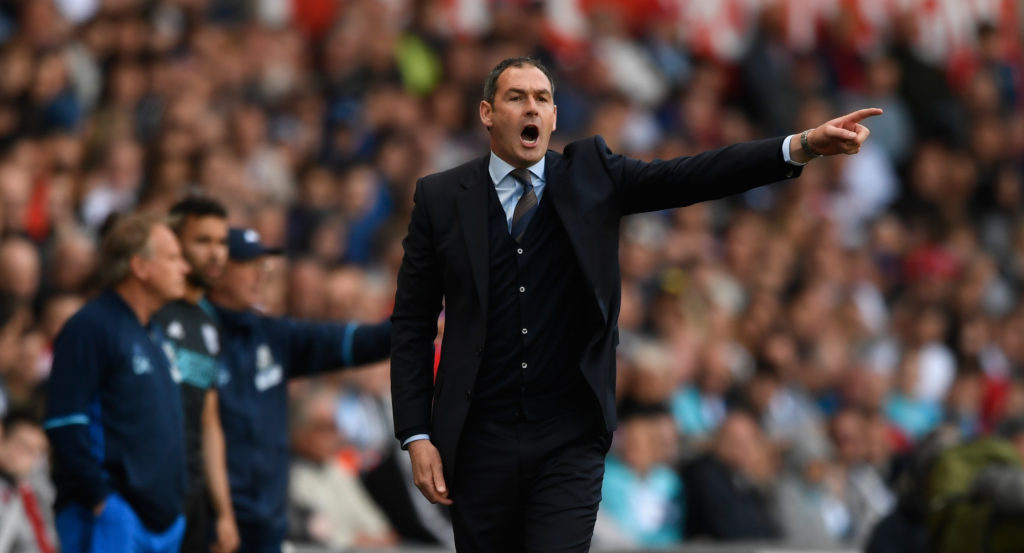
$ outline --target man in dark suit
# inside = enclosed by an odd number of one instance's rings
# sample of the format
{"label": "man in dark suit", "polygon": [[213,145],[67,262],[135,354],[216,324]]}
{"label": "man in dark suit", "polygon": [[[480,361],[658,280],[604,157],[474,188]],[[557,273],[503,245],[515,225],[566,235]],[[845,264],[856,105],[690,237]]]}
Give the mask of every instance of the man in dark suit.
{"label": "man in dark suit", "polygon": [[[519,58],[502,61],[489,75],[478,111],[490,135],[491,155],[418,181],[393,314],[392,385],[396,436],[410,452],[415,484],[429,500],[450,505],[458,551],[587,551],[600,497],[605,457],[615,425],[615,355],[620,294],[618,256],[619,220],[626,214],[670,208],[738,193],[763,184],[799,176],[801,165],[820,154],[855,153],[869,133],[858,121],[881,110],[862,110],[791,137],[744,143],[690,157],[647,163],[611,153],[600,136],[573,142],[560,154],[546,150],[557,116],[550,75],[536,59]],[[435,381],[433,341],[442,304],[445,310],[445,332]]]}

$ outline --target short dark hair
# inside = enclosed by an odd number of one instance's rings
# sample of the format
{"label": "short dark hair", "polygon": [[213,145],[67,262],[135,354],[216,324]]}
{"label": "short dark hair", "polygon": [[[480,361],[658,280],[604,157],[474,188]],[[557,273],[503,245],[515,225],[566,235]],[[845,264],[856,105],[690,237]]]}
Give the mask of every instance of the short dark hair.
{"label": "short dark hair", "polygon": [[548,79],[551,86],[551,93],[554,94],[555,85],[551,73],[538,59],[526,56],[521,57],[509,58],[503,60],[494,67],[485,81],[483,89],[483,100],[491,104],[495,103],[494,102],[497,90],[497,82],[501,74],[510,67],[522,67],[527,65],[531,65],[542,71]]}
{"label": "short dark hair", "polygon": [[7,439],[12,434],[14,429],[21,425],[26,425],[37,429],[42,430],[42,425],[38,418],[29,411],[24,409],[13,409],[4,415],[2,419],[2,427],[3,439]]}
{"label": "short dark hair", "polygon": [[184,198],[172,206],[169,211],[170,226],[175,233],[180,235],[185,219],[192,217],[196,218],[207,217],[215,217],[223,219],[227,219],[228,214],[226,208],[218,201],[207,196],[197,195],[191,195]]}

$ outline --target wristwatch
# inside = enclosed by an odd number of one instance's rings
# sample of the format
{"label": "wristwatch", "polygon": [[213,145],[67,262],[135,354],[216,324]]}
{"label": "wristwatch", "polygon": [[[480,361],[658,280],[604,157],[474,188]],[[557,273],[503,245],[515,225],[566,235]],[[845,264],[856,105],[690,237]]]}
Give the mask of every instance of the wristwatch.
{"label": "wristwatch", "polygon": [[807,129],[800,134],[800,144],[802,152],[807,156],[811,158],[817,158],[822,157],[822,154],[817,153],[810,147],[808,139],[809,133],[814,129]]}

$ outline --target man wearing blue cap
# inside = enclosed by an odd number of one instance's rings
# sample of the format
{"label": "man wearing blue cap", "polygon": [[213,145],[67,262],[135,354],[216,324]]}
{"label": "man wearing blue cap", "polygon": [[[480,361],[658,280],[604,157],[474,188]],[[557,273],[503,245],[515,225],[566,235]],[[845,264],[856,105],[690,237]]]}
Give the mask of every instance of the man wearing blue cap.
{"label": "man wearing blue cap", "polygon": [[287,391],[285,384],[288,379],[346,367],[364,365],[387,357],[390,349],[391,322],[364,326],[357,323],[310,323],[263,315],[255,311],[262,289],[265,257],[278,252],[266,248],[260,241],[259,233],[251,229],[230,229],[228,238],[229,256],[223,275],[212,286],[209,297],[221,326],[221,357],[224,369],[219,378],[219,409],[225,437],[230,491],[241,542],[240,553],[279,552],[286,530],[286,508],[289,460],[288,455]]}

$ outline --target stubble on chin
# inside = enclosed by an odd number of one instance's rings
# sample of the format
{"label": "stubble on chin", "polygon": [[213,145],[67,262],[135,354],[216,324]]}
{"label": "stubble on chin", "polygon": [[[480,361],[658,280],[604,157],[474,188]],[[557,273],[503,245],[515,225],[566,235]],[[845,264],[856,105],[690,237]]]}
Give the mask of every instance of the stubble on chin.
{"label": "stubble on chin", "polygon": [[194,271],[190,271],[186,276],[186,282],[188,286],[202,289],[204,292],[208,292],[212,286],[212,279],[205,278],[201,273]]}

